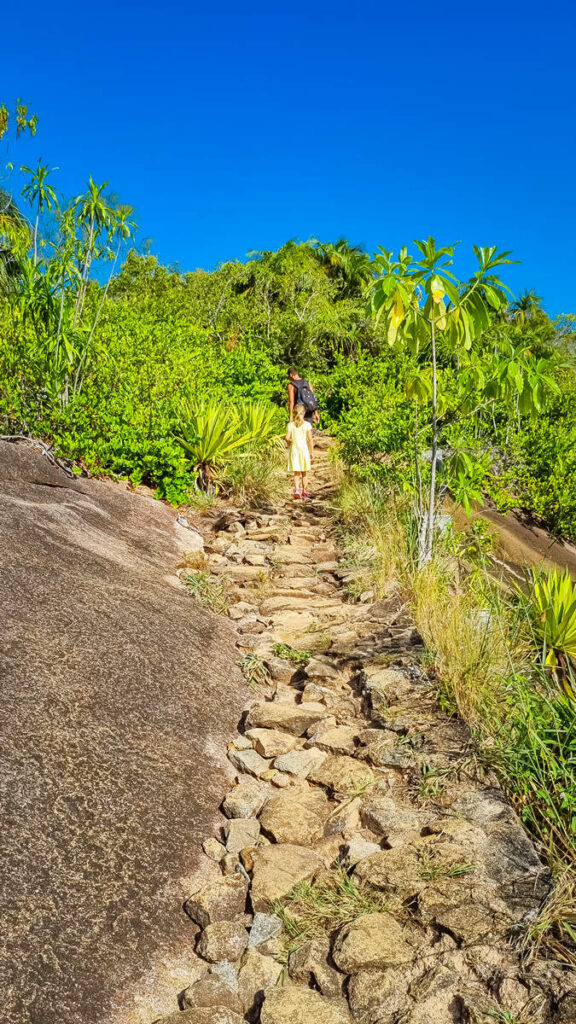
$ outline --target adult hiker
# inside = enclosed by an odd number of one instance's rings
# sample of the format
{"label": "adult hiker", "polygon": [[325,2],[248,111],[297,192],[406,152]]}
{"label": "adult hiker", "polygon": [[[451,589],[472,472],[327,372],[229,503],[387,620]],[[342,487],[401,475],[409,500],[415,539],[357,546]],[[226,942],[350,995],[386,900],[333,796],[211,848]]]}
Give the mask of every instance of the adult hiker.
{"label": "adult hiker", "polygon": [[288,468],[294,475],[294,499],[307,499],[309,495],[306,489],[308,474],[311,468],[313,455],[312,424],[305,419],[305,406],[299,403],[294,407],[292,418],[288,424],[285,437],[288,448]]}
{"label": "adult hiker", "polygon": [[318,407],[318,402],[312,386],[310,382],[300,377],[299,371],[292,366],[288,372],[289,381],[288,385],[289,415],[292,421],[296,405],[301,404],[304,408],[304,420],[310,424],[319,422]]}

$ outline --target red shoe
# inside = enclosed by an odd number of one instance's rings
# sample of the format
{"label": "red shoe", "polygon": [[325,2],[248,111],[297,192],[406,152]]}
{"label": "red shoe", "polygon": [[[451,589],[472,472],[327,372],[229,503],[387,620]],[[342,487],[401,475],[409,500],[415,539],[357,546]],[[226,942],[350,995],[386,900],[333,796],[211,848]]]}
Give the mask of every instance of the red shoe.
{"label": "red shoe", "polygon": [[294,499],[301,499],[301,497],[304,496],[299,493],[301,492],[295,492],[293,496]]}
{"label": "red shoe", "polygon": [[310,498],[310,494],[307,492],[302,492],[301,497],[302,499],[306,499]]}

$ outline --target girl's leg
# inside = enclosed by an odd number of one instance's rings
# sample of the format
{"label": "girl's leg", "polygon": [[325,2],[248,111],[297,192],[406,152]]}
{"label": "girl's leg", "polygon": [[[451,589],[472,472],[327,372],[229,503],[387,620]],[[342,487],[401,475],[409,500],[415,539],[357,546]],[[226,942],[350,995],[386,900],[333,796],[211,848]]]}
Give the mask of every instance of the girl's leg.
{"label": "girl's leg", "polygon": [[306,494],[307,484],[307,472],[302,472],[301,476],[302,478],[302,494]]}
{"label": "girl's leg", "polygon": [[294,493],[300,495],[302,488],[300,480],[301,476],[300,472],[294,472]]}

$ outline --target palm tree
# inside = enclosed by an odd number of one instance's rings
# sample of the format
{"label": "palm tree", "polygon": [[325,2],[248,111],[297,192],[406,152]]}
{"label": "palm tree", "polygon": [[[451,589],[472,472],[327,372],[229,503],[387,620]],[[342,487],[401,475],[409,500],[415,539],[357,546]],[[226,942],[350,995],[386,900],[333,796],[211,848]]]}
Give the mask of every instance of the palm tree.
{"label": "palm tree", "polygon": [[353,245],[344,238],[340,238],[334,243],[317,243],[317,252],[330,277],[336,281],[342,297],[350,297],[361,294],[364,288],[374,275],[372,261],[366,252],[359,246]]}
{"label": "palm tree", "polygon": [[527,320],[531,320],[536,315],[542,311],[542,298],[536,295],[535,290],[525,290],[515,301],[510,304],[509,309],[513,320],[519,323],[524,324]]}
{"label": "palm tree", "polygon": [[75,198],[72,205],[79,225],[86,233],[86,238],[82,262],[80,285],[76,299],[76,306],[74,316],[75,327],[82,313],[85,300],[90,268],[96,249],[98,237],[103,229],[108,227],[112,219],[113,211],[103,195],[104,190],[108,183],[97,185],[90,176],[88,189],[86,193]]}
{"label": "palm tree", "polygon": [[26,218],[19,208],[11,195],[5,190],[0,187],[0,292],[6,292],[18,277],[20,272],[20,258],[26,250],[30,241],[30,227]]}
{"label": "palm tree", "polygon": [[33,208],[36,204],[36,214],[33,235],[34,265],[37,265],[38,259],[37,251],[39,220],[44,208],[51,210],[58,206],[56,191],[47,181],[48,177],[55,169],[51,169],[39,161],[35,171],[24,165],[20,169],[30,175],[30,181],[21,192]]}

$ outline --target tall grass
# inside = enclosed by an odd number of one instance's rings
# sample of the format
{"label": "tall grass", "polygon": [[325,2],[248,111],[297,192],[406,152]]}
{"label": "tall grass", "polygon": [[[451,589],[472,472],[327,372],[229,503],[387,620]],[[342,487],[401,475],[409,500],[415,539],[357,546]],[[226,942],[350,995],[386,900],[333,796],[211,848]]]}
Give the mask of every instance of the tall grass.
{"label": "tall grass", "polygon": [[414,563],[411,523],[404,507],[376,486],[350,482],[344,487],[338,505],[344,530],[348,532],[350,548],[370,544],[372,551],[372,574],[389,587],[394,580],[411,604],[415,621],[432,658],[443,703],[471,726],[483,760],[495,768],[527,827],[531,830],[561,883],[531,929],[537,942],[553,954],[576,963],[576,703],[547,666],[542,651],[542,638],[534,628],[534,618],[522,597],[498,578],[481,544],[475,558],[468,543],[463,558],[457,535],[448,534],[444,543],[439,543],[433,560],[418,571]]}
{"label": "tall grass", "polygon": [[264,453],[250,451],[231,457],[222,470],[221,483],[229,497],[243,505],[253,508],[272,506],[286,488],[282,468],[284,464],[284,454],[278,447],[274,446]]}
{"label": "tall grass", "polygon": [[344,478],[334,505],[335,512],[343,528],[343,543],[345,555],[342,564],[353,572],[358,582],[355,589],[365,591],[371,589],[377,597],[383,597],[400,580],[409,561],[409,552],[405,522],[406,506],[402,499],[393,495],[378,481],[359,481],[352,478]]}
{"label": "tall grass", "polygon": [[521,642],[507,618],[504,599],[498,588],[487,578],[481,581],[476,578],[475,585],[455,571],[454,560],[438,553],[435,558],[421,569],[409,571],[405,577],[416,625],[426,645],[433,655],[441,689],[452,699],[459,714],[473,727],[483,726],[487,721],[496,721],[506,704],[506,679],[512,665],[519,662],[524,654]]}

